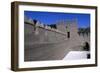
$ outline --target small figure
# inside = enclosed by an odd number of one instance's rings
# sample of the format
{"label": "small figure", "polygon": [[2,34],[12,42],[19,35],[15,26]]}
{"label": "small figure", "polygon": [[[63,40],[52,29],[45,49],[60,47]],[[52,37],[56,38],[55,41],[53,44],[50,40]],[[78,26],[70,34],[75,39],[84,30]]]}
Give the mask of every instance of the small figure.
{"label": "small figure", "polygon": [[88,51],[90,51],[90,47],[87,41],[86,43],[85,41],[85,45],[83,46],[83,50]]}

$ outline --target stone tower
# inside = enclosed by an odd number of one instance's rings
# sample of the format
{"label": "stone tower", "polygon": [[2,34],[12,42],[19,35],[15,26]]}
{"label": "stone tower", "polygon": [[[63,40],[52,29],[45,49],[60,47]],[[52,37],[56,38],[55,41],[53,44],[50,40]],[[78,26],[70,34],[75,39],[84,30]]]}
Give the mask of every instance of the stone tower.
{"label": "stone tower", "polygon": [[67,32],[66,29],[66,23],[68,23],[64,20],[60,20],[62,21],[58,21],[57,24],[57,29],[65,33]]}
{"label": "stone tower", "polygon": [[66,25],[67,29],[67,34],[70,40],[71,45],[76,46],[84,44],[83,43],[82,38],[79,36],[78,31],[78,24],[76,19],[68,21],[67,22],[67,27]]}

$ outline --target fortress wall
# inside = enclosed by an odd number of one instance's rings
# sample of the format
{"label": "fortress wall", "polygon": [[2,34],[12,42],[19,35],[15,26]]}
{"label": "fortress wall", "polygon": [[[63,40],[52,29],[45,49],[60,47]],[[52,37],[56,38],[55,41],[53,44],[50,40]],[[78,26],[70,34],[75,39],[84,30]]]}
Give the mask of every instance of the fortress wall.
{"label": "fortress wall", "polygon": [[62,41],[66,39],[66,34],[64,34],[62,33],[61,35],[61,32],[56,31],[53,29],[49,30],[51,29],[46,29],[42,27],[36,27],[36,30],[34,30],[34,26],[33,26],[29,24],[24,24],[24,28],[25,28],[24,32],[25,38],[24,36],[25,40],[24,38],[25,42],[25,44],[29,44],[42,43],[57,43]]}
{"label": "fortress wall", "polygon": [[78,28],[76,23],[72,22],[70,25],[69,29],[70,33],[70,40],[71,38],[70,43],[74,46],[82,45],[83,43],[83,38],[80,37],[78,33]]}
{"label": "fortress wall", "polygon": [[84,35],[80,35],[81,39],[82,37],[84,42],[88,42],[90,45],[90,35],[88,34],[89,35],[85,34]]}
{"label": "fortress wall", "polygon": [[[25,24],[24,28],[25,26],[25,35],[24,33],[25,37],[25,43],[52,43],[61,42],[65,40],[66,39],[68,39],[67,36],[68,35],[67,32],[70,32],[70,39],[69,37],[72,46],[73,44],[74,46],[84,44],[82,43],[86,41],[89,42],[91,41],[89,40],[90,38],[86,36],[82,37],[84,36],[79,36],[78,31],[77,23],[75,22],[70,22],[70,24],[68,23],[67,25],[67,22],[65,26],[65,23],[63,27],[63,23],[62,25],[61,23],[57,25],[57,29],[53,29],[52,27],[52,29],[48,26],[43,26],[43,24],[38,22],[36,25],[36,30],[33,29],[35,29],[34,26],[35,28],[34,24],[28,23],[30,24]],[[69,30],[66,30],[66,26],[67,26],[67,29]]]}
{"label": "fortress wall", "polygon": [[32,25],[28,24],[24,24],[24,29],[25,27],[24,33],[25,35],[30,33],[34,32],[34,27]]}
{"label": "fortress wall", "polygon": [[50,31],[46,30],[45,31],[47,32],[48,42],[56,42],[57,41],[55,32]]}
{"label": "fortress wall", "polygon": [[78,29],[75,23],[72,23],[72,25],[71,23],[69,28],[70,34],[71,36],[69,37],[74,38],[78,36]]}
{"label": "fortress wall", "polygon": [[40,37],[36,35],[34,29],[34,27],[32,25],[28,24],[24,24],[24,40],[25,44],[30,44],[36,42],[40,40],[39,38]]}
{"label": "fortress wall", "polygon": [[57,24],[57,29],[65,33],[67,32],[66,27],[64,24]]}
{"label": "fortress wall", "polygon": [[66,35],[60,33],[50,30],[48,30],[44,28],[38,28],[39,30],[38,29],[40,36],[43,36],[39,38],[41,39],[43,38],[45,39],[41,41],[46,42],[54,43],[59,42],[65,39],[66,39]]}

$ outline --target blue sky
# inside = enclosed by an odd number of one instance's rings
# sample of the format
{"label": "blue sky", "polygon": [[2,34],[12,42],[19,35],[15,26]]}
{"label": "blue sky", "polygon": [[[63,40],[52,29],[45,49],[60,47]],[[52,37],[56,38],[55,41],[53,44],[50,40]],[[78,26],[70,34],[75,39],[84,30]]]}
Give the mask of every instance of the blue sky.
{"label": "blue sky", "polygon": [[81,13],[83,14],[79,13],[81,14],[77,13],[62,13],[58,12],[60,13],[56,12],[46,12],[32,11],[24,11],[24,16],[26,16],[26,17],[38,20],[43,23],[46,24],[50,24],[48,25],[53,24],[57,23],[56,22],[56,21],[63,20],[68,20],[77,19],[78,23],[78,27],[81,28],[79,27],[83,28],[91,26],[90,25],[90,14],[85,14]]}

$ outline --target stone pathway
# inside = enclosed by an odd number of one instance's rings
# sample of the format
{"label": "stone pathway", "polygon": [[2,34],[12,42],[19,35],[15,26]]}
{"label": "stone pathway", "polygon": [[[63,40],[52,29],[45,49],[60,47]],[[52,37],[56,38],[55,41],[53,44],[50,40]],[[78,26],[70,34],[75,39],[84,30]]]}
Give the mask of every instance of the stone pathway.
{"label": "stone pathway", "polygon": [[37,61],[52,60],[61,60],[65,57],[68,52],[73,51],[78,51],[82,50],[82,46],[74,46],[73,48],[70,42],[70,40],[65,41],[67,40],[64,41],[59,43],[54,43],[56,44],[52,43],[49,43],[45,44],[47,43],[42,44],[44,43],[38,44],[40,43],[36,44],[32,44],[34,45],[31,44],[30,46],[25,46],[25,51],[24,56],[25,54],[24,60],[27,61]]}

